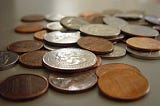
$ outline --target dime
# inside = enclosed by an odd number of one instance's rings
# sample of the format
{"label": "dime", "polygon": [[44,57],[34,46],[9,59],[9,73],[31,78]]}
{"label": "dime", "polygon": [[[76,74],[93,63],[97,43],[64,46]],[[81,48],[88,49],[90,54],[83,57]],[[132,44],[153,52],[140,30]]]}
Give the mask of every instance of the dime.
{"label": "dime", "polygon": [[66,31],[66,29],[59,23],[61,22],[52,22],[47,24],[47,29],[51,30],[52,31]]}
{"label": "dime", "polygon": [[46,30],[41,30],[43,31],[39,31],[35,33],[34,34],[34,38],[37,40],[43,41],[44,37],[46,36],[47,32]]}
{"label": "dime", "polygon": [[44,44],[44,48],[47,50],[53,51],[54,50],[62,48],[60,47],[54,46],[52,45]]}
{"label": "dime", "polygon": [[109,10],[105,10],[101,13],[104,15],[108,15],[112,16],[118,13],[123,13],[123,11],[116,9],[107,9]]}
{"label": "dime", "polygon": [[44,16],[42,15],[34,14],[36,15],[27,15],[22,17],[21,20],[25,22],[36,22],[43,21],[44,20]]}
{"label": "dime", "polygon": [[55,21],[59,21],[66,16],[63,15],[61,14],[49,14],[45,16],[45,18],[47,21],[51,21],[51,22]]}

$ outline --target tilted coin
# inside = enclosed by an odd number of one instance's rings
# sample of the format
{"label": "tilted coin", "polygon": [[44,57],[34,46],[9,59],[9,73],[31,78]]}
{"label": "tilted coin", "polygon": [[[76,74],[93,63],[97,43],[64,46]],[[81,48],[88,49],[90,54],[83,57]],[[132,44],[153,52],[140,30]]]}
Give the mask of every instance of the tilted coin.
{"label": "tilted coin", "polygon": [[142,19],[144,17],[143,14],[135,13],[118,13],[113,16],[121,18],[128,20],[135,20]]}
{"label": "tilted coin", "polygon": [[37,40],[43,41],[44,37],[46,36],[47,32],[46,30],[41,30],[43,31],[39,31],[35,33],[34,34],[34,38]]}
{"label": "tilted coin", "polygon": [[66,29],[59,23],[61,22],[52,22],[47,24],[47,29],[51,30],[52,31],[66,31]]}
{"label": "tilted coin", "polygon": [[19,56],[15,53],[8,51],[0,51],[0,70],[4,70],[13,66],[14,65],[15,65],[18,60]]}
{"label": "tilted coin", "polygon": [[97,56],[97,61],[95,65],[92,67],[95,68],[99,67],[102,63],[102,58],[99,56]]}
{"label": "tilted coin", "polygon": [[121,34],[115,37],[108,38],[106,39],[112,42],[117,41],[123,40],[122,39],[126,36],[124,34]]}
{"label": "tilted coin", "polygon": [[47,44],[44,44],[44,48],[47,50],[53,51],[54,50],[62,48],[60,47],[59,47]]}
{"label": "tilted coin", "polygon": [[45,16],[45,19],[48,21],[53,21],[51,22],[55,21],[59,21],[66,16],[63,15],[61,14],[49,14]]}
{"label": "tilted coin", "polygon": [[51,70],[61,72],[59,71],[64,72],[72,72],[83,71],[87,69],[92,68],[95,64],[97,60],[96,56],[93,53],[86,50],[75,48],[65,48],[61,49],[58,49],[47,53],[43,56],[43,60],[44,66]]}
{"label": "tilted coin", "polygon": [[104,37],[108,38],[106,37],[114,37],[119,35],[120,33],[120,29],[119,28],[107,25],[99,24],[90,24],[88,25],[82,25],[84,26],[80,27],[80,31],[88,35],[97,36]]}
{"label": "tilted coin", "polygon": [[160,25],[160,18],[159,17],[151,16],[145,16],[144,19],[148,22],[153,24]]}
{"label": "tilted coin", "polygon": [[31,15],[27,15],[22,17],[21,20],[25,22],[36,22],[43,21],[45,19],[43,15],[33,14]]}

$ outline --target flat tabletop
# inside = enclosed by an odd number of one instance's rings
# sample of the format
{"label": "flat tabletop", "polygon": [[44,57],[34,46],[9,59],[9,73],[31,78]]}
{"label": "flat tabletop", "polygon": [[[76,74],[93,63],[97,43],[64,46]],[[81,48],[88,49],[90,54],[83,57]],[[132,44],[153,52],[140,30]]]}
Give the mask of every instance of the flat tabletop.
{"label": "flat tabletop", "polygon": [[[20,20],[22,16],[30,14],[41,14],[45,15],[50,13],[57,14],[62,14],[75,16],[84,11],[94,11],[101,12],[106,9],[119,9],[123,11],[132,10],[145,10],[147,14],[155,15],[156,16],[160,16],[160,7],[157,0],[99,0],[95,1],[91,0],[1,0],[0,3],[0,51],[6,51],[7,46],[12,42],[23,40],[33,40],[33,34],[20,34],[15,32],[14,30],[16,26],[22,24]],[[126,55],[125,57],[117,59],[112,60],[104,59],[102,60],[102,64],[111,63],[124,63],[128,64],[133,65],[140,69],[143,74],[148,80],[150,84],[150,92],[143,98],[135,101],[127,102],[113,100],[103,96],[99,91],[97,86],[90,90],[85,92],[73,94],[67,94],[56,91],[50,87],[47,93],[38,98],[32,100],[16,102],[11,101],[4,99],[0,96],[0,106],[45,106],[43,105],[50,106],[153,106],[160,106],[160,99],[159,101],[160,94],[160,85],[159,83],[160,79],[159,74],[160,76],[160,60],[145,60],[139,59]],[[48,72],[44,69],[33,69],[25,68],[18,64],[11,68],[6,70],[0,71],[0,82],[1,82],[8,77],[16,74],[25,73],[32,73],[48,77]],[[46,24],[46,22],[41,22],[41,24]]]}

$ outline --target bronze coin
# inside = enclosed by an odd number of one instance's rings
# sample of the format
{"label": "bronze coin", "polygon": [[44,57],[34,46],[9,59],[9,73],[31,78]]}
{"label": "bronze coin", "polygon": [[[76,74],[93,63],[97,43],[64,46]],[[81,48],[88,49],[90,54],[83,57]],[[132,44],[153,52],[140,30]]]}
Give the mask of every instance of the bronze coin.
{"label": "bronze coin", "polygon": [[5,98],[12,100],[23,100],[35,98],[40,96],[47,92],[48,88],[48,82],[46,78],[42,76],[31,74],[18,74],[20,75],[15,75],[10,77],[3,81],[0,85],[0,95]]}
{"label": "bronze coin", "polygon": [[43,30],[44,27],[42,25],[36,24],[23,24],[18,26],[15,28],[16,33],[17,32],[22,33],[33,33],[38,31]]}
{"label": "bronze coin", "polygon": [[101,92],[105,95],[109,97],[114,99],[125,100],[136,100],[141,98],[146,95],[149,91],[150,90],[150,86],[148,81],[142,74],[132,70],[126,69],[117,69],[110,71],[101,76],[98,81],[98,85]]}
{"label": "bronze coin", "polygon": [[155,39],[143,37],[135,37],[127,39],[126,43],[128,47],[132,48],[133,49],[145,51],[155,51],[160,50],[160,41],[159,41]]}
{"label": "bronze coin", "polygon": [[7,49],[11,51],[15,52],[19,54],[32,51],[38,50],[42,48],[43,47],[43,43],[39,41],[29,40],[24,40],[22,41],[18,41],[13,43],[9,45]]}
{"label": "bronze coin", "polygon": [[88,50],[93,52],[97,54],[103,54],[107,53],[112,52],[113,48],[113,44],[109,41],[106,39],[97,37],[93,37],[87,36],[88,37],[83,37],[79,39],[77,43],[80,47]]}
{"label": "bronze coin", "polygon": [[43,15],[25,15],[27,16],[23,16],[21,19],[22,21],[27,22],[36,22],[43,21],[45,19]]}
{"label": "bronze coin", "polygon": [[40,68],[44,65],[42,65],[43,55],[48,52],[43,50],[39,50],[37,51],[29,52],[24,54],[19,57],[19,62],[23,65],[30,68]]}
{"label": "bronze coin", "polygon": [[41,30],[43,31],[39,31],[35,33],[34,34],[34,38],[37,40],[43,41],[44,37],[46,36],[47,32],[46,30]]}
{"label": "bronze coin", "polygon": [[102,58],[99,56],[97,56],[97,60],[95,65],[93,65],[93,68],[95,68],[99,67],[102,63]]}

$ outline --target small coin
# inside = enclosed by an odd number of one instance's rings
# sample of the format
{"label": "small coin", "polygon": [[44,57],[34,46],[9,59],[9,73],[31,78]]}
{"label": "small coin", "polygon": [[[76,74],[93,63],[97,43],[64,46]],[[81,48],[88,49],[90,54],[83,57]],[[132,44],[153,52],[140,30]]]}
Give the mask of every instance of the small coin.
{"label": "small coin", "polygon": [[12,100],[23,100],[35,98],[40,96],[47,92],[48,88],[48,82],[46,78],[42,76],[31,74],[18,74],[20,75],[15,75],[10,77],[3,81],[0,85],[0,93],[2,97]]}
{"label": "small coin", "polygon": [[121,18],[128,20],[138,20],[143,18],[144,17],[143,14],[135,13],[118,13],[113,16]]}
{"label": "small coin", "polygon": [[80,47],[93,52],[96,54],[105,54],[113,51],[113,44],[109,41],[106,39],[97,37],[87,36],[88,37],[83,37],[79,39],[77,43]]}
{"label": "small coin", "polygon": [[151,25],[143,19],[140,20],[132,20],[128,21],[129,24],[136,25],[149,26]]}
{"label": "small coin", "polygon": [[33,33],[38,31],[43,30],[44,27],[42,25],[36,24],[23,24],[18,26],[15,28],[15,30],[16,32],[21,33]]}
{"label": "small coin", "polygon": [[53,31],[55,32],[51,32],[47,34],[44,38],[44,40],[52,45],[63,46],[72,45],[77,43],[77,42],[80,38],[80,32],[76,31],[78,32],[67,32]]}
{"label": "small coin", "polygon": [[97,61],[95,65],[92,67],[95,68],[99,67],[102,63],[102,58],[99,56],[97,56]]}
{"label": "small coin", "polygon": [[128,47],[132,48],[133,49],[145,51],[155,51],[160,50],[160,41],[159,41],[155,39],[143,37],[135,37],[127,39],[126,43]]}
{"label": "small coin", "polygon": [[123,11],[116,9],[107,9],[109,10],[105,10],[101,13],[104,15],[108,15],[113,16],[118,13],[123,13]]}
{"label": "small coin", "polygon": [[160,18],[159,17],[151,16],[145,16],[144,19],[148,22],[153,24],[160,25]]}
{"label": "small coin", "polygon": [[124,34],[121,34],[115,37],[108,38],[106,39],[112,42],[114,42],[122,40],[125,36]]}
{"label": "small coin", "polygon": [[44,37],[46,36],[47,32],[46,30],[41,30],[43,31],[39,31],[35,33],[34,34],[34,38],[37,40],[43,41]]}
{"label": "small coin", "polygon": [[59,21],[66,16],[62,15],[63,14],[49,14],[45,16],[45,18],[47,21],[56,22],[54,21]]}
{"label": "small coin", "polygon": [[81,26],[89,24],[89,22],[88,22],[82,18],[80,17],[69,16],[67,17],[63,17],[65,18],[61,19],[60,23],[66,28],[70,30],[79,30],[79,29]]}
{"label": "small coin", "polygon": [[59,23],[61,22],[52,22],[47,24],[47,29],[51,30],[52,31],[66,31],[66,29]]}
{"label": "small coin", "polygon": [[119,35],[120,33],[120,29],[112,26],[100,24],[90,24],[88,25],[82,25],[84,26],[80,27],[80,31],[83,33],[88,34],[86,35],[98,36],[108,38],[106,37],[110,38],[108,37],[114,37]]}
{"label": "small coin", "polygon": [[32,51],[38,50],[42,48],[43,47],[43,43],[39,41],[29,40],[25,40],[21,41],[18,41],[13,43],[9,45],[7,49],[10,51],[11,51],[15,52],[19,54]]}
{"label": "small coin", "polygon": [[21,20],[25,22],[36,22],[43,21],[45,19],[43,15],[40,15],[37,14],[33,15],[27,15],[22,17]]}
{"label": "small coin", "polygon": [[56,50],[62,48],[60,47],[54,46],[52,45],[44,44],[44,48],[47,50],[51,51]]}
{"label": "small coin", "polygon": [[28,67],[29,68],[40,68],[44,65],[42,65],[43,55],[49,51],[39,50],[37,51],[29,52],[21,55],[19,58],[19,62],[24,66]]}
{"label": "small coin", "polygon": [[4,70],[13,66],[14,65],[15,65],[18,60],[19,56],[15,53],[8,51],[0,51],[0,70]]}
{"label": "small coin", "polygon": [[93,65],[95,65],[97,60],[96,56],[93,53],[86,50],[75,48],[61,48],[63,49],[59,49],[46,53],[43,57],[43,62],[45,67],[54,71],[63,72],[72,72],[83,71],[85,70],[93,67]]}
{"label": "small coin", "polygon": [[88,71],[90,72],[84,72],[73,74],[67,74],[53,73],[49,75],[49,81],[50,85],[56,89],[61,91],[72,92],[84,91],[89,89],[93,87],[97,82],[97,75],[96,77],[95,73]]}
{"label": "small coin", "polygon": [[128,26],[124,26],[122,29],[123,32],[130,35],[135,36],[150,37],[154,37],[159,35],[159,32],[158,31],[146,26],[134,25],[126,25]]}

